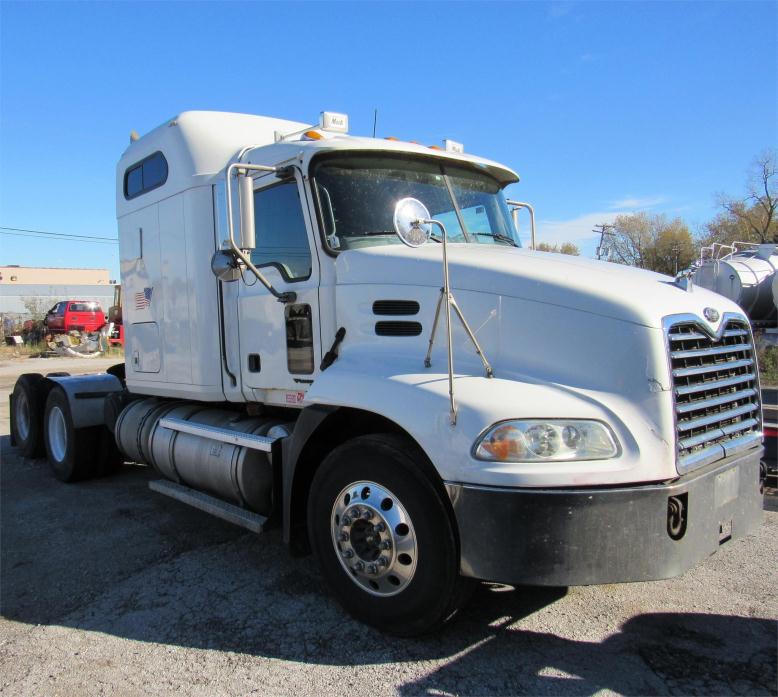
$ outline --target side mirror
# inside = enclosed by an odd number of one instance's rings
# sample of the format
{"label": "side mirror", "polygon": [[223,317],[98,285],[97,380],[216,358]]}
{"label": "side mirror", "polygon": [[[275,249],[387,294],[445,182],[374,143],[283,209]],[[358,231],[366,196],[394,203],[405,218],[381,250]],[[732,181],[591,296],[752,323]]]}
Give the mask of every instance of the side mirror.
{"label": "side mirror", "polygon": [[238,178],[239,199],[240,213],[240,241],[239,245],[240,249],[248,251],[256,248],[255,230],[254,203],[253,178],[245,174]]}
{"label": "side mirror", "polygon": [[415,198],[407,197],[397,202],[394,213],[394,226],[398,236],[405,245],[412,247],[419,247],[427,242],[431,233],[431,224],[420,222],[430,219],[430,213],[425,205]]}

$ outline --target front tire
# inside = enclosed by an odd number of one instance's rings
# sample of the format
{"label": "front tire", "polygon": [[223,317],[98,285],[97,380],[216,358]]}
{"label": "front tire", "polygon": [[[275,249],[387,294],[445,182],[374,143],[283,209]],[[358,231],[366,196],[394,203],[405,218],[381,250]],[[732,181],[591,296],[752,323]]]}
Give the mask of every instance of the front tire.
{"label": "front tire", "polygon": [[411,441],[393,434],[378,434],[355,438],[332,451],[319,468],[311,485],[308,507],[309,538],[327,584],[344,608],[354,617],[383,631],[401,636],[413,636],[434,631],[454,615],[472,583],[458,574],[458,548],[454,528],[442,495],[425,472],[423,455]]}

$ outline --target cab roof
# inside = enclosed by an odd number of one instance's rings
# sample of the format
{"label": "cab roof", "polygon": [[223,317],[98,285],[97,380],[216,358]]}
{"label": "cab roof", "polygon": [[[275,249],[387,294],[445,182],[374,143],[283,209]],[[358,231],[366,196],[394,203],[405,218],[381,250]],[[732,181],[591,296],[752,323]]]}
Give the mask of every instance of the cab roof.
{"label": "cab roof", "polygon": [[[308,123],[247,114],[209,111],[185,111],[129,144],[118,162],[116,176],[116,199],[118,216],[194,186],[210,183],[223,172],[226,166],[242,154],[250,152],[248,161],[265,164],[276,164],[298,159],[307,163],[318,153],[338,151],[368,151],[413,154],[465,164],[486,171],[504,185],[518,181],[519,177],[514,171],[498,163],[469,154],[444,151],[408,142],[331,133]],[[124,194],[125,174],[129,168],[158,152],[162,152],[167,162],[168,174],[163,186],[128,201]],[[321,138],[313,139],[305,135],[305,131],[315,131]]]}

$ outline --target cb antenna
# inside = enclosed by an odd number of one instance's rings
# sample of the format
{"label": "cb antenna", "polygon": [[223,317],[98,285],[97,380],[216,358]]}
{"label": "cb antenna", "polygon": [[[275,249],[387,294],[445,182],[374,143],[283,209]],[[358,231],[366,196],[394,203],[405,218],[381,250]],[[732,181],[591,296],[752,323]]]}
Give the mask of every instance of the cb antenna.
{"label": "cb antenna", "polygon": [[376,137],[377,117],[377,115],[378,111],[376,107],[374,110],[374,115],[373,132],[372,137],[374,138]]}

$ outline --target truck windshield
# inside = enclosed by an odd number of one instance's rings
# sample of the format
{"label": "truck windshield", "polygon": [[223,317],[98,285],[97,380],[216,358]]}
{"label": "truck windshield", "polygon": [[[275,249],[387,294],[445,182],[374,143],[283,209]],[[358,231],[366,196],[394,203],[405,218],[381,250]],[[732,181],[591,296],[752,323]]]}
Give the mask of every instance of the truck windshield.
{"label": "truck windshield", "polygon": [[[347,156],[329,157],[315,163],[313,175],[321,219],[328,245],[333,251],[380,245],[402,244],[394,229],[393,218],[396,202],[405,197],[415,197],[428,208],[432,217],[445,225],[449,241],[460,243],[521,246],[498,182],[486,174],[430,159],[404,156],[400,157],[351,154]],[[440,231],[433,228],[431,244],[439,240]]]}

